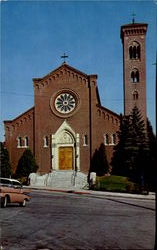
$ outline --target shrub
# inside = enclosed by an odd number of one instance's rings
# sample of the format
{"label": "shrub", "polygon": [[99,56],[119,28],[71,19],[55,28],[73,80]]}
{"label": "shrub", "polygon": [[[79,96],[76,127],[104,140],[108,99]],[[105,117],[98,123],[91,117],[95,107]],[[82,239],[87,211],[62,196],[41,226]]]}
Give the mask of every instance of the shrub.
{"label": "shrub", "polygon": [[11,167],[10,163],[8,150],[5,148],[2,142],[0,142],[0,161],[1,167],[0,176],[3,177],[7,178],[10,177],[11,173],[12,175]]}
{"label": "shrub", "polygon": [[34,157],[30,149],[26,149],[20,159],[18,163],[18,165],[16,171],[16,176],[17,178],[24,177],[28,177],[30,173],[35,172],[37,171],[38,167],[36,164]]}
{"label": "shrub", "polygon": [[96,184],[94,188],[94,190],[106,191],[119,192],[139,193],[140,193],[140,189],[139,185],[136,184],[130,181],[127,177],[119,176],[115,176],[111,175],[113,176],[109,176],[97,177],[96,180]]}

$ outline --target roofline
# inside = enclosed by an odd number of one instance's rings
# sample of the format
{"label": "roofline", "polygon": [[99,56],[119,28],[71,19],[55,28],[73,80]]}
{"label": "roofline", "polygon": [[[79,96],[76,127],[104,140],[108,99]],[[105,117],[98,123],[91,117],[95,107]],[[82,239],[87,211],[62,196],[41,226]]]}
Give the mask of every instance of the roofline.
{"label": "roofline", "polygon": [[120,114],[118,114],[114,112],[113,111],[106,108],[98,104],[97,103],[97,107],[98,107],[112,114],[113,115],[117,116],[117,118],[120,118]]}
{"label": "roofline", "polygon": [[88,75],[81,71],[80,71],[77,69],[71,66],[66,63],[62,63],[61,65],[54,70],[50,72],[44,76],[40,78],[33,78],[33,81],[38,81],[43,80],[60,69],[64,66],[65,66],[71,70],[76,72],[77,73],[82,75],[87,78],[88,76]]}
{"label": "roofline", "polygon": [[128,28],[126,27],[137,26],[148,26],[148,24],[146,23],[129,23],[131,24],[126,24],[121,26],[121,28],[126,28],[124,27]]}
{"label": "roofline", "polygon": [[24,112],[12,120],[6,120],[2,121],[5,123],[9,123],[13,122],[18,119],[22,116],[31,111],[32,110],[34,110],[34,105],[33,107]]}
{"label": "roofline", "polygon": [[122,35],[123,32],[121,31],[125,28],[132,28],[144,26],[143,27],[145,26],[147,31],[148,24],[144,23],[129,23],[131,24],[126,24],[121,26],[120,34],[121,40],[123,37],[123,33]]}

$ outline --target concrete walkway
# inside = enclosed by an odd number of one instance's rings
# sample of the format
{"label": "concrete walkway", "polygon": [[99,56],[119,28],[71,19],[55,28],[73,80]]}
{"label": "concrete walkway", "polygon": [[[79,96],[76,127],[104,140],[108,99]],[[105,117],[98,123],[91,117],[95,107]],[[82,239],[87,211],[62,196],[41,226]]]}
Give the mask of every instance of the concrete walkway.
{"label": "concrete walkway", "polygon": [[59,188],[56,189],[51,187],[33,186],[25,186],[25,188],[33,190],[38,190],[47,191],[58,192],[71,193],[80,194],[84,195],[83,194],[102,197],[120,197],[136,199],[140,199],[155,200],[155,193],[151,192],[150,191],[148,195],[138,194],[122,193],[114,192],[96,191],[90,190],[86,189],[88,190],[82,189],[78,189],[74,187],[70,188],[63,188],[59,189]]}

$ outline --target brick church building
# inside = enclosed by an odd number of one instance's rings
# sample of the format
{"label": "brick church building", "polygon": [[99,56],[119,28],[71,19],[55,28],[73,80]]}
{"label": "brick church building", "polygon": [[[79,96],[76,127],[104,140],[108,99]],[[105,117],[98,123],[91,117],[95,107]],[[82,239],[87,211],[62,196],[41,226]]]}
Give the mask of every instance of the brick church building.
{"label": "brick church building", "polygon": [[[22,114],[10,121],[4,121],[5,129],[5,144],[9,152],[11,164],[15,172],[19,159],[26,148],[30,148],[35,157],[38,167],[39,165],[38,174],[41,175],[49,173],[63,173],[76,171],[84,174],[88,174],[92,158],[96,149],[100,147],[101,143],[105,144],[108,161],[110,162],[112,155],[113,147],[117,142],[117,137],[116,132],[118,131],[120,118],[118,114],[102,106],[99,94],[97,82],[97,75],[88,75],[71,66],[64,62],[64,63],[43,77],[33,79],[34,89],[34,106]],[[123,46],[124,82],[124,114],[129,114],[133,107],[136,105],[142,113],[144,120],[146,117],[146,80],[145,57],[145,37],[147,28],[147,24],[134,23],[121,26],[121,37]]]}

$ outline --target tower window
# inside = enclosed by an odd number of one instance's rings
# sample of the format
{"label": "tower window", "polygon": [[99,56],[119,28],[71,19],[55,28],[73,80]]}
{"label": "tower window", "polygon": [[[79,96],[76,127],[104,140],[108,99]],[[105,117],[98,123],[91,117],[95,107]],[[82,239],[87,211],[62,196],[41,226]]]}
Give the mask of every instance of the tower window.
{"label": "tower window", "polygon": [[140,59],[140,51],[141,51],[139,43],[134,41],[130,47],[129,48],[129,55],[130,59]]}
{"label": "tower window", "polygon": [[134,91],[133,94],[133,100],[138,100],[139,96],[137,91]]}
{"label": "tower window", "polygon": [[136,69],[134,69],[131,73],[131,81],[132,83],[136,83],[139,82],[139,71]]}

